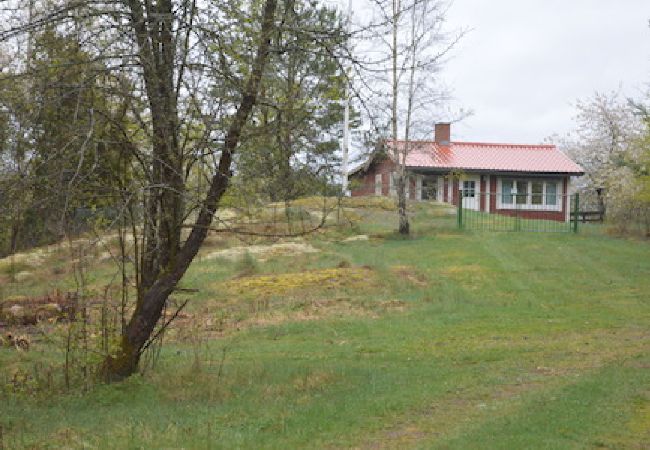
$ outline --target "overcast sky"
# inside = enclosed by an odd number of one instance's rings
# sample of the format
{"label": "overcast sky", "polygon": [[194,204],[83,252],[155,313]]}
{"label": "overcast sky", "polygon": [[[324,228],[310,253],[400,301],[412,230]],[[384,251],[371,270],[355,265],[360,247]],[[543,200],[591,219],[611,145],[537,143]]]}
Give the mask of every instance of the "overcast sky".
{"label": "overcast sky", "polygon": [[574,104],[577,99],[589,97],[596,91],[622,90],[625,95],[638,97],[650,81],[650,0],[455,0],[448,15],[449,29],[465,27],[472,30],[457,47],[454,58],[446,66],[443,75],[452,88],[458,105],[474,111],[474,115],[452,126],[452,140],[537,143],[553,133],[565,133],[573,127]]}

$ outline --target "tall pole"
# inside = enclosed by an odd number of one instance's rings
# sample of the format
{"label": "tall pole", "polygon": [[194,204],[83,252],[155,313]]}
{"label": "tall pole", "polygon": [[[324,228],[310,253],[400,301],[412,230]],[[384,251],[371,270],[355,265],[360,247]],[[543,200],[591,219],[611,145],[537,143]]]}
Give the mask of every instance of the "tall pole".
{"label": "tall pole", "polygon": [[[350,132],[349,128],[350,112],[350,80],[346,78],[345,97],[344,120],[343,126],[342,165],[342,190],[344,196],[348,194],[348,168],[349,150]],[[349,36],[350,32],[352,8],[352,0],[348,0],[348,8],[346,22],[346,32]],[[346,76],[349,77],[349,70]]]}

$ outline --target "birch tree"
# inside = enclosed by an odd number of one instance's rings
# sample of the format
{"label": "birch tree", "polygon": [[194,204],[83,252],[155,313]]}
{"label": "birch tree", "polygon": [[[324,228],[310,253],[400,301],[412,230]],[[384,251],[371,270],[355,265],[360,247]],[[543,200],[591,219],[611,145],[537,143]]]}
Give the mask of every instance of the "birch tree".
{"label": "birch tree", "polygon": [[375,22],[366,25],[366,35],[372,49],[368,49],[369,56],[361,58],[360,70],[365,90],[369,92],[377,115],[372,119],[381,123],[384,110],[389,112],[389,132],[385,147],[396,165],[394,180],[398,205],[399,233],[405,235],[411,233],[407,209],[407,186],[410,182],[406,169],[407,155],[415,149],[416,140],[426,138],[433,130],[434,118],[444,116],[443,105],[449,96],[439,75],[443,65],[453,48],[463,36],[464,32],[447,33],[444,28],[449,3],[436,0],[387,0],[374,2]]}

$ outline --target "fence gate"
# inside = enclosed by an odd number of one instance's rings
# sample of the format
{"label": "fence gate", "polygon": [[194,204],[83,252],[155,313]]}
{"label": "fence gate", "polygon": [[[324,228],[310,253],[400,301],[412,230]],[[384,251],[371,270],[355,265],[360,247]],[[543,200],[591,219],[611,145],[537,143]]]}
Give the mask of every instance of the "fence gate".
{"label": "fence gate", "polygon": [[460,189],[458,193],[457,212],[457,220],[458,228],[472,230],[501,231],[554,232],[578,232],[579,206],[579,194],[548,194],[542,195],[477,192],[473,189]]}

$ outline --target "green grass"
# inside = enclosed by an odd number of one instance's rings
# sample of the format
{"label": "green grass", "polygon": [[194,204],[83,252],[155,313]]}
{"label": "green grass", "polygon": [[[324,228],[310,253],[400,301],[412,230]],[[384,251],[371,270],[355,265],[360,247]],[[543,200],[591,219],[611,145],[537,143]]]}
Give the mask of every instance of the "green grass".
{"label": "green grass", "polygon": [[[177,338],[164,347],[156,369],[117,385],[97,385],[86,393],[35,395],[5,391],[0,398],[0,422],[5,448],[93,448],[445,448],[647,448],[650,444],[650,253],[649,242],[614,238],[595,231],[583,234],[459,232],[454,219],[443,208],[417,206],[411,239],[400,239],[393,234],[394,212],[377,209],[359,212],[365,219],[355,232],[372,236],[368,241],[343,242],[328,235],[313,235],[311,242],[321,253],[279,257],[263,262],[226,263],[222,260],[198,261],[184,281],[185,287],[200,287],[189,309],[198,323],[208,315],[224,314],[231,326],[192,342],[184,338],[179,326]],[[313,271],[338,267],[369,267],[373,275],[362,281],[344,279],[286,289],[260,307],[245,295],[234,298],[223,290],[223,282],[244,271],[256,276]],[[0,371],[48,357],[47,348],[36,343],[33,352],[22,354],[0,348]]]}

